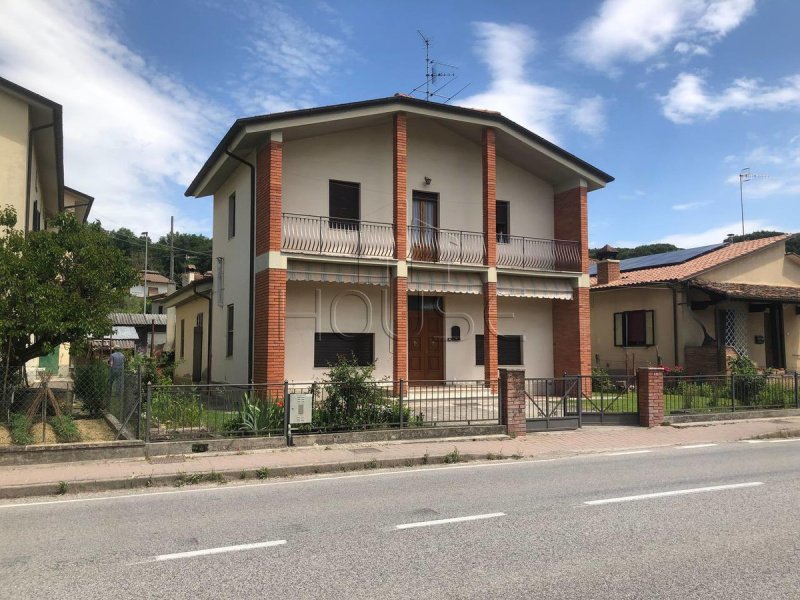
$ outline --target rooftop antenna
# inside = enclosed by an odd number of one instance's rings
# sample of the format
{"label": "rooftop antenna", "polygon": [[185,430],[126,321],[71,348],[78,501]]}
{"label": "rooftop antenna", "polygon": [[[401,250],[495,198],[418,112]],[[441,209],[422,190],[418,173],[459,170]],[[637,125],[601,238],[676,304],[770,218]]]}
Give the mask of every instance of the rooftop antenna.
{"label": "rooftop antenna", "polygon": [[[431,59],[430,54],[431,39],[418,29],[417,32],[422,39],[425,47],[425,82],[421,84],[411,91],[410,95],[417,93],[424,87],[425,100],[430,101],[435,98],[439,98],[446,104],[470,85],[465,85],[454,94],[449,96],[440,93],[444,88],[457,78],[456,72],[446,72],[441,69],[444,68],[456,70],[459,67]],[[437,88],[440,78],[447,78],[449,80]]]}
{"label": "rooftop antenna", "polygon": [[740,197],[741,215],[742,235],[745,236],[745,222],[744,217],[743,194],[743,185],[744,183],[753,179],[764,179],[769,177],[768,175],[758,174],[753,174],[748,166],[747,168],[741,170],[738,176],[740,185]]}

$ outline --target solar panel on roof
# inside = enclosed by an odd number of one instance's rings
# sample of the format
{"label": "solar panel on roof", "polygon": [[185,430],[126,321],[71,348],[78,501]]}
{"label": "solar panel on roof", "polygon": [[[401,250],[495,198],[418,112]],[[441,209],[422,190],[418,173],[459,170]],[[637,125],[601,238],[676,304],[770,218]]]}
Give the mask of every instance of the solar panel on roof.
{"label": "solar panel on roof", "polygon": [[[705,254],[723,247],[723,243],[717,244],[650,255],[626,259],[620,261],[620,271],[623,272],[681,264]],[[593,276],[597,274],[597,268],[595,264],[590,266],[589,274]]]}

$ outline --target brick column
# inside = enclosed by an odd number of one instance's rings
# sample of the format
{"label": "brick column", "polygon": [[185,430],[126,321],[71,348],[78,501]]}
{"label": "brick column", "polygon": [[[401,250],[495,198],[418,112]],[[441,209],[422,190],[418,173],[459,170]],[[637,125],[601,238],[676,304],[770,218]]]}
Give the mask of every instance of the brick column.
{"label": "brick column", "polygon": [[487,127],[483,131],[482,156],[482,169],[483,229],[486,248],[485,265],[489,268],[483,292],[484,300],[484,376],[491,388],[495,390],[498,373],[497,336],[496,249],[496,158],[495,129]]}
{"label": "brick column", "polygon": [[256,181],[256,256],[255,297],[253,380],[258,383],[283,383],[285,366],[286,286],[287,272],[280,255],[282,222],[282,161],[283,147],[278,135],[258,151]]}
{"label": "brick column", "polygon": [[408,348],[407,277],[393,277],[392,282],[393,329],[393,381],[408,380],[408,361],[407,356]]}
{"label": "brick column", "polygon": [[484,284],[484,301],[485,305],[484,320],[484,376],[487,383],[495,390],[496,384],[498,374],[497,326],[497,302],[496,283],[492,282],[488,282]]}
{"label": "brick column", "polygon": [[569,301],[559,300],[552,300],[552,312],[554,376],[561,377],[565,371],[569,375],[591,375],[591,353],[589,292],[588,283],[588,225],[587,190],[585,186],[581,185],[554,195],[554,238],[561,240],[579,241],[580,245],[581,282],[573,291],[573,299]]}
{"label": "brick column", "polygon": [[517,436],[525,436],[527,432],[526,426],[525,403],[525,370],[516,370],[500,369],[501,423],[506,426],[508,435]]}
{"label": "brick column", "polygon": [[643,367],[638,369],[637,376],[637,384],[639,417],[640,425],[644,427],[653,427],[661,425],[664,419],[664,400],[663,396],[664,376],[664,370],[660,367]]}
{"label": "brick column", "polygon": [[395,381],[408,379],[408,363],[407,359],[408,347],[407,284],[406,260],[407,256],[407,122],[406,113],[400,112],[393,115],[393,216],[395,243],[395,257],[398,261],[397,270],[391,284],[391,292],[393,312],[393,377]]}

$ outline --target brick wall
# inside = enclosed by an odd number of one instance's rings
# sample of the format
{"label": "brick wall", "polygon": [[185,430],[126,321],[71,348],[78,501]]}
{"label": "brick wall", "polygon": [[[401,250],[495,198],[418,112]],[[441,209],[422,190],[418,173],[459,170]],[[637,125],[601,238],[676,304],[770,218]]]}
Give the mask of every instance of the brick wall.
{"label": "brick wall", "polygon": [[495,129],[486,127],[483,131],[482,169],[483,191],[483,221],[486,244],[486,250],[485,265],[496,266],[496,158]]}
{"label": "brick wall", "polygon": [[722,352],[715,346],[707,346],[691,347],[687,346],[684,350],[685,358],[684,363],[685,375],[707,375],[720,374],[725,372]]}
{"label": "brick wall", "polygon": [[526,398],[525,393],[525,372],[521,370],[515,370],[501,369],[499,373],[500,379],[501,411],[501,424],[506,425],[508,435],[519,436],[525,436],[527,431],[525,413]]}
{"label": "brick wall", "polygon": [[492,388],[495,389],[498,375],[497,330],[497,302],[496,283],[488,282],[484,284],[484,366],[485,378]]}
{"label": "brick wall", "polygon": [[664,400],[663,396],[664,374],[663,368],[657,367],[638,368],[637,377],[638,402],[640,425],[646,427],[660,426],[664,419]]}
{"label": "brick wall", "polygon": [[601,285],[620,279],[620,261],[616,260],[604,260],[597,263],[597,283]]}
{"label": "brick wall", "polygon": [[408,348],[407,279],[403,277],[394,277],[392,281],[393,330],[393,377],[395,381],[408,379],[408,361],[407,356]]}
{"label": "brick wall", "polygon": [[281,247],[282,215],[282,142],[271,141],[257,152],[256,195],[256,257],[270,251],[279,251]]}
{"label": "brick wall", "polygon": [[407,256],[407,120],[406,113],[401,112],[394,115],[393,156],[393,220],[395,227],[395,259],[405,260]]}

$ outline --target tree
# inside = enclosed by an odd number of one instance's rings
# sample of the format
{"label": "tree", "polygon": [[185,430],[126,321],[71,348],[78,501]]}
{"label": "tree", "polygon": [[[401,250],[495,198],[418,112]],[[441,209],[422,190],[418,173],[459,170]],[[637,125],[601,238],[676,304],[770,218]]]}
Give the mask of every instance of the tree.
{"label": "tree", "polygon": [[[175,250],[175,268],[176,280],[181,273],[186,271],[187,264],[194,264],[200,272],[211,271],[212,255],[212,240],[204,235],[175,232],[173,243]],[[170,247],[169,234],[159,237],[158,242],[152,243],[148,268],[169,276],[170,270]]]}
{"label": "tree", "polygon": [[[637,257],[679,250],[677,246],[665,243],[657,243],[655,244],[648,244],[637,246],[633,248],[618,248],[618,259],[621,260]],[[597,248],[589,249],[589,257],[596,258],[597,252],[601,249]]]}
{"label": "tree", "polygon": [[82,224],[72,214],[62,213],[52,219],[47,230],[25,233],[15,229],[16,214],[11,206],[0,210],[0,278],[4,288],[0,292],[0,356],[10,364],[22,364],[34,358],[47,354],[62,343],[82,343],[89,338],[109,335],[112,331],[112,324],[108,315],[122,300],[136,280],[136,272],[99,224]]}

